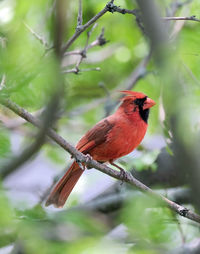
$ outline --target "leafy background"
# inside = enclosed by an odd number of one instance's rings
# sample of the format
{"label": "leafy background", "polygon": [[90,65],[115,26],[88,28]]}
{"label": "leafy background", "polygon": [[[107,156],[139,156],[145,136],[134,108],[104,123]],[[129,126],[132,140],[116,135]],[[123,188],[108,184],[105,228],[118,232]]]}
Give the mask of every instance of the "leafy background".
{"label": "leafy background", "polygon": [[[45,208],[41,202],[54,177],[60,175],[70,161],[70,156],[48,139],[37,155],[33,156],[28,162],[1,181],[0,210],[0,253],[81,253],[86,254],[97,253],[179,253],[189,243],[200,237],[198,225],[176,215],[166,208],[124,184],[122,185],[109,177],[93,169],[86,172],[75,188],[63,210]],[[160,167],[157,159],[163,147],[168,157],[175,152],[171,148],[171,138],[167,113],[178,112],[177,131],[188,153],[198,157],[198,144],[200,101],[200,54],[199,50],[200,26],[199,22],[187,21],[173,40],[169,41],[170,56],[165,70],[161,72],[153,59],[148,63],[146,75],[137,82],[134,90],[143,92],[156,101],[158,105],[151,110],[148,132],[141,148],[118,161],[128,170],[135,168],[137,174],[156,174]],[[107,43],[103,46],[95,47],[87,51],[87,58],[80,64],[80,69],[100,67],[101,71],[88,71],[77,74],[71,73],[63,75],[65,91],[62,96],[57,120],[54,127],[56,131],[74,145],[86,131],[109,112],[114,112],[119,90],[126,88],[126,80],[139,63],[148,53],[150,48],[148,39],[143,35],[132,15],[108,12],[98,21],[98,25],[91,34],[90,42],[95,41],[104,26]],[[54,39],[54,28],[53,1],[48,0],[24,1],[5,0],[0,2],[0,80],[5,79],[5,83],[0,92],[0,97],[7,97],[34,114],[45,107],[56,88],[59,80],[58,63],[52,48]],[[32,142],[37,132],[30,124],[21,122],[18,117],[1,105],[0,110],[0,165],[11,159]],[[76,27],[78,7],[78,1],[69,1],[66,10],[66,30],[64,34],[64,42],[73,35]],[[83,23],[87,22],[106,5],[106,1],[89,0],[83,2]],[[200,4],[199,0],[192,0],[178,9],[175,16],[199,16]],[[175,187],[171,182],[167,183],[163,180],[155,182],[156,188],[166,195],[170,195],[169,187]],[[87,32],[84,32],[73,44],[69,50],[84,48],[87,38]],[[169,11],[175,1],[157,1],[162,15],[166,17],[166,10]],[[123,8],[132,9],[138,7],[134,1],[116,1],[115,4]],[[47,49],[30,31],[26,26],[27,25],[47,41]],[[113,206],[105,203],[107,197],[116,198],[118,202]],[[198,211],[198,207],[190,199],[185,206]],[[173,21],[168,24],[168,33],[171,34],[176,25]],[[70,64],[74,57],[68,57],[64,63]],[[183,186],[177,179],[176,188]],[[74,65],[67,65],[66,69],[72,69]],[[123,202],[119,202],[118,198],[123,196]],[[186,187],[192,183],[183,182]],[[175,155],[175,160],[181,159]],[[197,173],[199,164],[197,159]],[[168,160],[163,163],[168,165]],[[173,83],[177,79],[177,84]]]}

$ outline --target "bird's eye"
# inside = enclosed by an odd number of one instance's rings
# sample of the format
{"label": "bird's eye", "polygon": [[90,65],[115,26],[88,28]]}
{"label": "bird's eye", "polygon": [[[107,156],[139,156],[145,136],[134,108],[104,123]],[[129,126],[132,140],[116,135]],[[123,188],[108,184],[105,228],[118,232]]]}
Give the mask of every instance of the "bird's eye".
{"label": "bird's eye", "polygon": [[134,103],[139,106],[143,106],[143,105],[147,98],[147,96],[143,97],[145,98],[136,99],[135,98]]}
{"label": "bird's eye", "polygon": [[137,106],[138,105],[140,104],[140,100],[139,99],[135,99],[134,102]]}

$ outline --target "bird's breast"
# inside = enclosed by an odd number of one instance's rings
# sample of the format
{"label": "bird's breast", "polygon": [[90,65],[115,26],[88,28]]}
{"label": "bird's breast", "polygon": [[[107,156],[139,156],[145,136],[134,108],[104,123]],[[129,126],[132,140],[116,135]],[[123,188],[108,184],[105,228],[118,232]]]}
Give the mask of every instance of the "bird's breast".
{"label": "bird's breast", "polygon": [[114,126],[108,134],[105,142],[98,146],[94,148],[91,152],[92,157],[97,160],[102,161],[106,161],[113,160],[126,155],[133,151],[141,142],[144,137],[145,134],[147,129],[147,124],[143,121],[142,120],[136,121],[130,121],[127,119],[120,119],[120,121],[117,121]]}

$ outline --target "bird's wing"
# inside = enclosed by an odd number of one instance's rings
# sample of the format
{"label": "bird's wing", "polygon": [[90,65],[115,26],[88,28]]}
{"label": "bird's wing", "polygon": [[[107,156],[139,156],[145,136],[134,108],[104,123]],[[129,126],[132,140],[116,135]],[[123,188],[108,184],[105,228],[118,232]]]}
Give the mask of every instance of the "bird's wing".
{"label": "bird's wing", "polygon": [[114,124],[110,121],[108,119],[104,119],[98,123],[90,130],[84,135],[78,143],[76,147],[79,151],[85,154],[87,154],[90,150],[106,141],[107,136],[110,130],[113,128]]}

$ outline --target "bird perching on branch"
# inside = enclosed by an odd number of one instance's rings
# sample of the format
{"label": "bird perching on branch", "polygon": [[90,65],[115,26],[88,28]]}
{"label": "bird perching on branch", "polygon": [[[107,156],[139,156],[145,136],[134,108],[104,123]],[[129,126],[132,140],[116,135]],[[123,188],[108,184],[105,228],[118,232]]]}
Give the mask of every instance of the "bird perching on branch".
{"label": "bird perching on branch", "polygon": [[[155,102],[144,94],[140,92],[126,91],[120,91],[126,95],[121,100],[121,104],[118,108],[115,113],[101,120],[81,138],[76,147],[78,150],[84,154],[89,154],[95,160],[102,163],[107,162],[117,167],[122,171],[123,170],[114,163],[115,160],[130,153],[140,144],[144,137],[147,130],[148,124],[149,109],[156,104]],[[72,190],[83,172],[83,170],[75,160],[65,174],[59,181],[53,189],[46,202],[46,206],[52,204],[58,207],[62,207],[65,203]]]}

